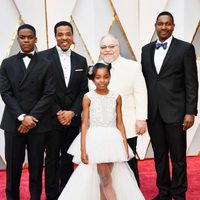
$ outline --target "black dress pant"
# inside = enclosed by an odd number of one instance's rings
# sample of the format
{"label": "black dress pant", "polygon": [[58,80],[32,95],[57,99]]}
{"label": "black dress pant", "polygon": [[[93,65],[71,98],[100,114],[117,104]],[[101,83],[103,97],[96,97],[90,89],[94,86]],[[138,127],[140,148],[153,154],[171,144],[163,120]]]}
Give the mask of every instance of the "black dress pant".
{"label": "black dress pant", "polygon": [[[176,200],[185,200],[185,193],[187,189],[186,161],[186,133],[183,129],[182,122],[178,123],[165,123],[162,119],[158,111],[156,118],[153,122],[148,122],[148,128],[149,132],[154,153],[154,158],[157,175],[157,179],[156,182],[159,189],[159,199],[171,199],[172,196]],[[169,152],[171,157],[172,169],[172,178],[170,178],[169,159]]]}
{"label": "black dress pant", "polygon": [[20,200],[20,192],[19,190],[23,164],[25,157],[25,151],[27,148],[28,158],[29,181],[30,199],[33,200],[40,200],[42,189],[42,179],[43,161],[45,145],[44,146],[45,135],[46,133],[36,133],[32,134],[32,133],[21,134],[17,132],[15,133],[5,132],[5,156],[7,165],[6,166],[6,196],[8,200]]}
{"label": "black dress pant", "polygon": [[68,149],[79,132],[79,127],[67,126],[60,126],[60,128],[55,129],[47,136],[46,141],[46,147],[45,168],[45,189],[47,200],[56,200],[68,181],[70,177],[74,170],[74,165],[72,162],[72,156],[67,153]]}
{"label": "black dress pant", "polygon": [[139,187],[140,187],[139,174],[137,162],[136,156],[137,152],[136,153],[137,141],[137,137],[135,137],[127,139],[127,141],[131,149],[132,149],[135,156],[136,157],[133,157],[130,161],[129,159],[128,163],[131,169],[134,173],[135,177]]}

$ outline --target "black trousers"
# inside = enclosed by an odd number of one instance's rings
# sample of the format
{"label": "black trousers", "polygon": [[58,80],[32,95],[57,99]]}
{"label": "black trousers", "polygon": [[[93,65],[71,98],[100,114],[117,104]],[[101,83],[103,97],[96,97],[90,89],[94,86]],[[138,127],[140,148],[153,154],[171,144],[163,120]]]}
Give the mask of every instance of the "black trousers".
{"label": "black trousers", "polygon": [[47,200],[56,200],[68,181],[70,177],[74,170],[74,165],[72,162],[72,156],[66,153],[69,147],[79,132],[79,127],[67,126],[63,126],[62,128],[58,129],[54,129],[51,134],[48,135],[46,139],[46,147],[45,168],[45,189]]}
{"label": "black trousers", "polygon": [[[135,177],[139,187],[140,187],[139,174],[137,162],[136,156],[135,157],[128,161],[128,163],[131,169],[134,173]],[[130,147],[133,151],[134,155],[138,154],[137,153],[136,151],[137,143],[137,137],[135,137],[127,139],[127,141]]]}
{"label": "black trousers", "polygon": [[25,151],[27,148],[28,158],[29,181],[30,199],[33,200],[40,200],[42,189],[42,181],[43,161],[45,145],[45,135],[49,133],[39,133],[35,134],[29,133],[25,134],[21,134],[17,132],[15,133],[11,133],[5,132],[5,156],[7,165],[6,166],[6,195],[8,200],[20,200],[20,194],[19,190],[20,182],[22,171],[23,164],[25,157]]}
{"label": "black trousers", "polygon": [[[148,128],[149,132],[154,153],[154,158],[157,176],[157,181],[156,179],[157,186],[159,190],[159,195],[160,199],[171,199],[172,196],[176,200],[185,200],[185,193],[187,189],[186,161],[186,133],[183,129],[182,123],[165,123],[162,119],[158,111],[156,118],[153,122],[148,122]],[[169,152],[171,157],[172,169],[172,178],[170,178],[169,159]]]}

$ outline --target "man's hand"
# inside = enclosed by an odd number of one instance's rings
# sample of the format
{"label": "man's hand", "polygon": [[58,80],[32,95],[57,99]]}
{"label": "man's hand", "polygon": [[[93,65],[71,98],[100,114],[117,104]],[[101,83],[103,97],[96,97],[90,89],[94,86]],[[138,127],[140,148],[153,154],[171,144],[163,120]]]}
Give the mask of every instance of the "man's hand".
{"label": "man's hand", "polygon": [[63,125],[70,125],[72,120],[72,119],[75,115],[73,111],[59,111],[57,114],[58,121]]}
{"label": "man's hand", "polygon": [[145,120],[136,120],[136,125],[135,123],[136,130],[136,134],[141,135],[145,133],[147,129],[147,124]]}
{"label": "man's hand", "polygon": [[38,120],[34,117],[29,115],[26,115],[24,118],[24,119],[18,129],[19,132],[21,133],[25,133],[29,132],[30,129],[34,128],[37,124]]}
{"label": "man's hand", "polygon": [[185,131],[191,127],[193,126],[195,118],[195,116],[190,114],[186,114],[184,118],[183,125],[183,130]]}

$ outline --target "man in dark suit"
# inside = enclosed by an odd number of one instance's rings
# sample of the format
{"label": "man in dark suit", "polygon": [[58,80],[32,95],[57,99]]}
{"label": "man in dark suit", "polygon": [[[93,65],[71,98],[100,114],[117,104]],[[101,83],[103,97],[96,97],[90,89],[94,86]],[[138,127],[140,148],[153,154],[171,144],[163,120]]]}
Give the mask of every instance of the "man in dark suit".
{"label": "man in dark suit", "polygon": [[[69,22],[61,21],[55,25],[54,29],[55,37],[57,44],[56,46],[40,53],[40,54],[53,62],[53,68],[56,79],[56,93],[53,108],[53,130],[51,134],[47,136],[46,141],[45,177],[45,181],[46,195],[48,200],[55,200],[66,184],[74,169],[71,155],[67,154],[67,151],[72,142],[78,134],[81,121],[82,103],[83,95],[88,91],[87,68],[87,63],[85,58],[78,54],[70,50],[70,47],[73,42],[73,27]],[[60,178],[58,174],[59,156],[61,153],[60,162]],[[59,180],[60,182],[60,190],[59,187]]]}
{"label": "man in dark suit", "polygon": [[[158,41],[150,43],[143,47],[142,52],[142,69],[146,81],[148,93],[148,128],[151,139],[154,155],[155,164],[157,175],[157,185],[159,190],[159,194],[153,200],[166,200],[174,198],[176,200],[182,200],[186,198],[185,195],[187,188],[186,161],[186,130],[190,128],[193,125],[195,116],[197,113],[197,107],[198,85],[196,60],[195,51],[193,45],[175,38],[171,35],[175,26],[173,16],[168,12],[163,12],[158,15],[155,26],[155,29],[158,36]],[[170,153],[172,168],[172,178],[170,178],[169,162],[168,153]]]}
{"label": "man in dark suit", "polygon": [[55,90],[55,83],[52,70],[51,62],[39,56],[34,50],[35,44],[37,40],[35,28],[27,24],[19,26],[17,39],[20,46],[21,50],[18,54],[3,60],[0,71],[0,93],[5,104],[5,108],[1,124],[1,128],[5,130],[5,156],[7,165],[6,166],[6,195],[8,200],[19,200],[20,198],[19,189],[23,163],[25,158],[25,150],[27,147],[29,170],[30,175],[29,179],[30,199],[35,200],[40,200],[42,188],[42,179],[43,161],[45,145],[45,136],[51,129],[51,116],[49,113]]}

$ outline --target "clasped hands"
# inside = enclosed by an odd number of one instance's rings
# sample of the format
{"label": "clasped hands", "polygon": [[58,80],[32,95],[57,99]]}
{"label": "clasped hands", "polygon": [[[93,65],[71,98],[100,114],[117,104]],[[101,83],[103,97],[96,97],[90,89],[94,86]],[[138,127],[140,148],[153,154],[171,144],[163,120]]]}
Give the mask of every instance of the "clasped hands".
{"label": "clasped hands", "polygon": [[18,129],[19,132],[24,134],[29,132],[30,129],[34,128],[37,124],[38,120],[34,117],[29,115],[26,115],[24,118],[24,119]]}
{"label": "clasped hands", "polygon": [[64,111],[61,110],[57,112],[57,118],[59,122],[63,125],[70,125],[72,120],[72,119],[75,115],[73,111],[68,111],[64,110]]}

